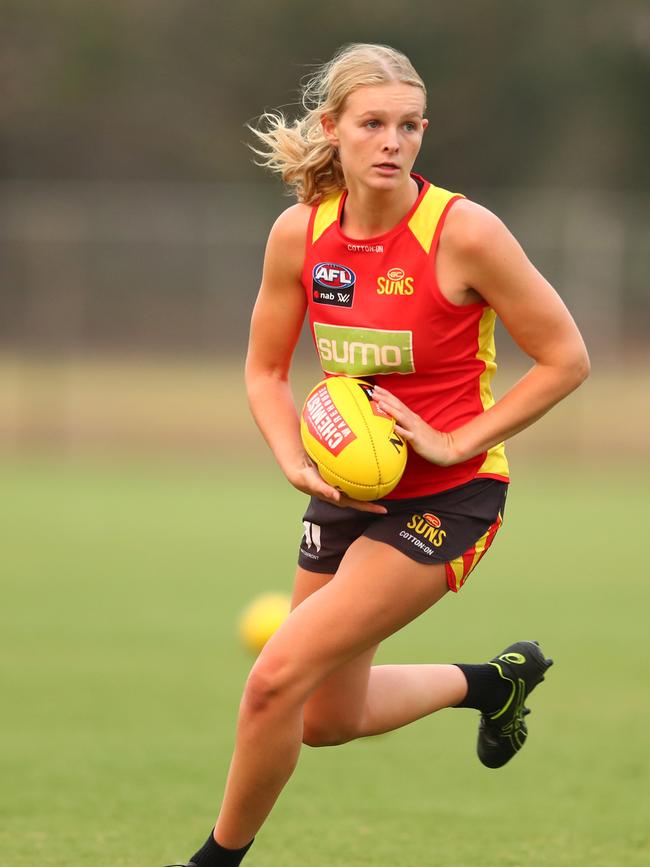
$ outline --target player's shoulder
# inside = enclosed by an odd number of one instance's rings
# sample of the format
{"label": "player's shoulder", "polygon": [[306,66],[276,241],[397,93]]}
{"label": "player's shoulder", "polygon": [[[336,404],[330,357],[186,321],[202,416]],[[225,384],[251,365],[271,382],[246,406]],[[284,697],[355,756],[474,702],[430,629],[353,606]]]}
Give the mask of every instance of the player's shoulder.
{"label": "player's shoulder", "polygon": [[298,278],[302,270],[307,233],[311,208],[303,204],[294,204],[283,211],[277,218],[270,231],[266,247],[265,260],[265,271],[282,274],[282,280],[291,277]]}
{"label": "player's shoulder", "polygon": [[285,209],[276,219],[269,234],[269,242],[277,246],[292,245],[304,241],[312,210],[312,207],[301,203],[296,203]]}
{"label": "player's shoulder", "polygon": [[440,245],[453,255],[458,255],[464,257],[472,257],[485,255],[504,234],[509,234],[508,230],[499,217],[485,207],[469,199],[461,198],[455,202],[448,212],[440,239]]}

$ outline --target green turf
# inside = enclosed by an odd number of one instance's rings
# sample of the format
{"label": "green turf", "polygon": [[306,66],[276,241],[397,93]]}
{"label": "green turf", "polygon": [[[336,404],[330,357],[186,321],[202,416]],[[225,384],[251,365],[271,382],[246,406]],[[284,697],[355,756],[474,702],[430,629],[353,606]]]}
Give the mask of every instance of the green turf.
{"label": "green turf", "polygon": [[[13,867],[104,865],[115,867],[156,867],[187,856],[206,835],[218,805],[231,749],[237,702],[250,661],[237,644],[233,622],[242,606],[261,589],[289,589],[304,497],[284,485],[277,472],[211,466],[83,465],[43,461],[0,463],[2,545],[0,579],[0,758],[3,784],[0,796],[0,863]],[[501,771],[484,770],[474,755],[476,712],[447,711],[395,733],[327,750],[304,749],[299,767],[246,862],[251,867],[426,867],[582,867],[639,867],[650,862],[647,816],[648,769],[647,614],[650,598],[645,561],[649,474],[537,469],[520,472],[510,496],[506,524],[493,549],[459,597],[449,597],[381,648],[379,662],[481,660],[517,638],[538,638],[558,663],[532,699],[531,738],[523,754]]]}

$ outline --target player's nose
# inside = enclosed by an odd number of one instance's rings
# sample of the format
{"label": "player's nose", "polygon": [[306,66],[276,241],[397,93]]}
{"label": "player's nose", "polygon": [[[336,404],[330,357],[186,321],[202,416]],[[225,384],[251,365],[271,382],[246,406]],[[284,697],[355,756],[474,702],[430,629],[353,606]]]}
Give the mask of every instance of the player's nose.
{"label": "player's nose", "polygon": [[384,141],[382,147],[383,150],[392,152],[397,150],[399,147],[399,142],[396,128],[386,127]]}

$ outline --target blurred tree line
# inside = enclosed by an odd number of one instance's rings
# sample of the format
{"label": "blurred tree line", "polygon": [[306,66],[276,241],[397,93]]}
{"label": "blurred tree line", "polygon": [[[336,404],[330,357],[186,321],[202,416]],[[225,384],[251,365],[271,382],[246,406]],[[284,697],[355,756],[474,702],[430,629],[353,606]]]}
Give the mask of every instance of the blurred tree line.
{"label": "blurred tree line", "polygon": [[36,179],[260,180],[261,176],[243,142],[251,138],[244,125],[267,108],[283,106],[294,112],[299,80],[313,64],[328,59],[339,45],[353,41],[384,42],[406,51],[428,85],[430,125],[419,167],[439,182],[457,188],[566,186],[636,191],[648,188],[650,49],[650,5],[644,0],[452,0],[389,2],[385,0],[333,0],[315,4],[289,0],[112,0],[0,0],[0,175],[5,178]]}

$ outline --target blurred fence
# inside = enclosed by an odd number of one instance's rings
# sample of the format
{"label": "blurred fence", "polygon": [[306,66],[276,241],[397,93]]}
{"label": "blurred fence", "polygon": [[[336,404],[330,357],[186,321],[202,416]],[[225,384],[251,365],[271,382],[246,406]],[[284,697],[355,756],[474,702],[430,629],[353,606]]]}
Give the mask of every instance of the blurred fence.
{"label": "blurred fence", "polygon": [[[44,185],[9,183],[0,186],[0,447],[11,451],[46,447],[65,452],[162,449],[216,455],[224,448],[246,450],[261,443],[248,415],[241,377],[250,313],[258,287],[266,235],[277,213],[290,202],[274,186],[110,185]],[[650,377],[650,299],[647,276],[650,271],[650,221],[647,197],[571,191],[482,190],[467,193],[499,214],[518,236],[532,260],[556,286],[582,328],[594,362],[594,375],[585,387],[512,445],[535,458],[544,452],[606,456],[650,456],[648,437]],[[499,358],[506,365],[496,381],[497,394],[518,375],[525,360],[503,332],[498,338]],[[305,338],[298,352],[297,395],[319,374]]]}
{"label": "blurred fence", "polygon": [[[289,203],[274,186],[230,185],[146,184],[38,185],[13,182],[0,185],[0,347],[6,350],[56,353],[112,351],[164,354],[239,353],[246,339],[249,316],[258,286],[265,239],[274,217]],[[532,260],[559,290],[582,328],[593,355],[621,356],[635,346],[646,346],[650,320],[650,204],[648,196],[560,190],[468,191],[471,197],[497,212],[518,236]]]}

